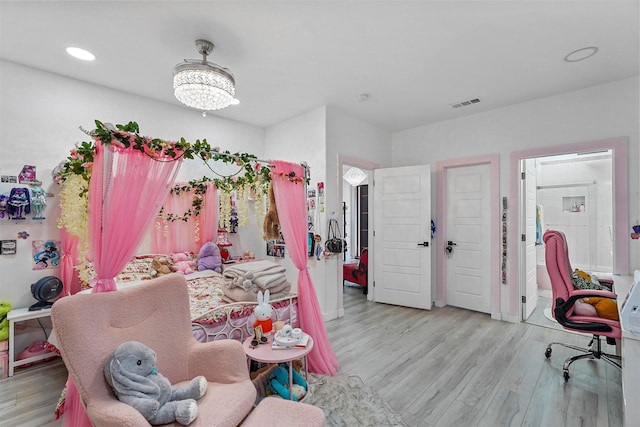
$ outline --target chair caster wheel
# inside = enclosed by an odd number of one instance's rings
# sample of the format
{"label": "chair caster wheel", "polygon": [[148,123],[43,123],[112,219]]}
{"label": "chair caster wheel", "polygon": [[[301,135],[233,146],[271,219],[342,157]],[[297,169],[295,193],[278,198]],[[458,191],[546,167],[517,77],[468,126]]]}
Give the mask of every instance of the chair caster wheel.
{"label": "chair caster wheel", "polygon": [[551,348],[547,348],[545,351],[545,356],[548,360],[550,358],[552,351],[552,349]]}
{"label": "chair caster wheel", "polygon": [[565,382],[569,382],[568,381],[570,377],[569,373],[566,371],[565,370],[563,374]]}

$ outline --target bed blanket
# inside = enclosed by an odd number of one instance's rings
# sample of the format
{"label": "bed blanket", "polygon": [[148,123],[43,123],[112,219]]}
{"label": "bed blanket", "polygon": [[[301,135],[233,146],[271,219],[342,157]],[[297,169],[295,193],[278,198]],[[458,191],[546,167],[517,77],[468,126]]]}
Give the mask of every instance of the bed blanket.
{"label": "bed blanket", "polygon": [[[229,303],[238,302],[257,302],[257,297],[258,287],[254,287],[252,290],[246,291],[240,287],[236,287],[230,288],[226,286],[222,286],[222,291],[223,293],[222,300]],[[270,300],[274,300],[288,296],[291,289],[291,284],[287,280],[283,284],[270,288]]]}
{"label": "bed blanket", "polygon": [[[263,260],[254,261],[236,264],[225,268],[223,274],[225,285],[230,288],[239,287],[246,291],[250,291],[257,287],[264,290],[279,286],[286,282],[285,267],[271,261]],[[247,276],[252,277],[250,283],[247,279]]]}

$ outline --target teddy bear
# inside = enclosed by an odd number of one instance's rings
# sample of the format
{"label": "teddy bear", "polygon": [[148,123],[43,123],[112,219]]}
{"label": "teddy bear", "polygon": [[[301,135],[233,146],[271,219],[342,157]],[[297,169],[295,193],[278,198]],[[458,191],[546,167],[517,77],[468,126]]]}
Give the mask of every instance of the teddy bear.
{"label": "teddy bear", "polygon": [[187,385],[179,387],[171,385],[168,379],[158,372],[156,365],[156,353],[143,343],[135,341],[129,341],[120,344],[105,362],[103,371],[107,381],[120,401],[132,406],[141,413],[150,424],[154,425],[171,423],[175,421],[183,425],[188,425],[197,418],[198,410],[196,400],[200,399],[206,392],[208,383],[204,376],[199,376],[192,379]]}
{"label": "teddy bear", "polygon": [[212,270],[221,273],[222,259],[219,248],[216,243],[210,242],[206,242],[201,248],[199,252],[199,257],[197,266],[199,271],[206,270]]}
{"label": "teddy bear", "polygon": [[11,304],[6,301],[0,301],[0,341],[3,341],[9,338],[9,320],[6,315],[11,311]]}
{"label": "teddy bear", "polygon": [[170,256],[173,263],[173,271],[178,273],[187,275],[193,273],[196,266],[196,263],[190,259],[187,252],[180,252],[176,253],[171,253]]}
{"label": "teddy bear", "polygon": [[273,184],[269,184],[269,197],[268,210],[265,215],[263,226],[263,240],[268,241],[266,240],[279,239],[280,237],[280,223],[276,206],[275,196],[273,188]]}
{"label": "teddy bear", "polygon": [[161,255],[163,256],[155,256],[152,260],[151,270],[150,275],[153,277],[159,277],[163,275],[169,274],[173,272],[172,268],[173,264],[172,263],[171,258]]}
{"label": "teddy bear", "polygon": [[305,396],[308,387],[306,382],[302,376],[294,369],[292,369],[292,386],[290,391],[289,388],[289,372],[285,364],[280,364],[279,366],[271,371],[269,382],[267,386],[267,393],[276,394],[286,399],[290,399],[294,401],[298,401]]}

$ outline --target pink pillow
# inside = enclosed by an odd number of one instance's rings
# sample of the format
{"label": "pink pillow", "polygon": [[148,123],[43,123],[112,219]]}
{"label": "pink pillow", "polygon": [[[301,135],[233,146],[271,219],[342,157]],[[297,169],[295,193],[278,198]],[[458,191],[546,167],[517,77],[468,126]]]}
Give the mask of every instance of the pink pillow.
{"label": "pink pillow", "polygon": [[573,314],[579,316],[583,316],[598,317],[597,311],[593,305],[585,303],[581,300],[578,300],[574,306]]}

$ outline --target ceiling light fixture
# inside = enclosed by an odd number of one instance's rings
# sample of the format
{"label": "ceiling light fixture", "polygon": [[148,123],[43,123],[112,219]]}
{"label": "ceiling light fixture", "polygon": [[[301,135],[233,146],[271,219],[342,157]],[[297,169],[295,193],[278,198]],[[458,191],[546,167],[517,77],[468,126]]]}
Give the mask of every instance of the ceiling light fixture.
{"label": "ceiling light fixture", "polygon": [[196,60],[186,60],[174,67],[174,95],[182,103],[190,107],[207,111],[225,108],[234,102],[235,88],[235,79],[230,70],[209,62],[206,59],[213,49],[214,44],[206,40],[199,39],[195,41],[197,50],[203,56],[202,61]]}
{"label": "ceiling light fixture", "polygon": [[66,52],[70,55],[78,59],[80,59],[86,61],[91,61],[95,60],[95,55],[92,53],[84,49],[76,47],[71,47],[71,46],[66,48]]}
{"label": "ceiling light fixture", "polygon": [[351,186],[355,187],[359,185],[367,178],[367,174],[359,168],[355,167],[351,167],[343,176],[343,177]]}
{"label": "ceiling light fixture", "polygon": [[599,51],[598,47],[593,46],[591,47],[585,47],[571,52],[564,57],[564,62],[578,62],[589,58],[594,55]]}

